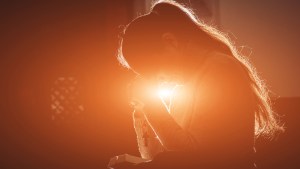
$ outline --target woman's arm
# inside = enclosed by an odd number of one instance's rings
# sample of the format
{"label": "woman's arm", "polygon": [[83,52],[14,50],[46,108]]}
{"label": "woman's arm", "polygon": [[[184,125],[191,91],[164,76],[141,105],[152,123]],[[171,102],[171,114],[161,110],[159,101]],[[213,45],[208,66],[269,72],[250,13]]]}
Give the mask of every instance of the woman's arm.
{"label": "woman's arm", "polygon": [[[166,106],[156,93],[156,92],[153,88],[153,83],[146,79],[138,79],[131,85],[132,89],[133,96],[131,102],[135,110],[135,114],[134,119],[135,130],[138,137],[138,142],[141,154],[143,158],[153,158],[157,152],[151,153],[152,149],[150,146],[146,147],[145,144],[148,143],[144,138],[145,131],[151,131],[145,135],[150,135],[152,142],[160,143],[162,148],[168,150],[177,150],[194,149],[197,144],[190,134],[179,126],[173,118],[169,113]],[[161,148],[158,148],[160,152]]]}
{"label": "woman's arm", "polygon": [[152,128],[150,126],[148,122],[142,113],[140,113],[134,112],[133,118],[134,126],[135,131],[137,136],[137,140],[139,151],[141,155],[142,158],[151,160],[152,159],[159,153],[165,150],[164,149],[157,136],[154,132]]}
{"label": "woman's arm", "polygon": [[193,150],[195,150],[198,144],[197,142],[190,133],[179,126],[179,125],[174,119],[167,111],[164,105],[158,102],[156,103],[152,103],[151,106],[145,106],[145,115],[151,127],[157,135],[162,144],[165,148],[165,149],[169,151],[184,150],[188,151]]}
{"label": "woman's arm", "polygon": [[207,145],[217,146],[220,148],[230,149],[229,146],[242,146],[247,144],[251,146],[254,136],[254,112],[251,106],[253,106],[253,99],[247,76],[242,68],[233,60],[226,58],[228,56],[217,56],[209,61],[206,66],[205,70],[201,77],[199,77],[200,81],[195,92],[197,96],[195,102],[195,107],[194,111],[196,115],[192,117],[191,126],[188,130],[186,130],[180,127],[166,110],[163,104],[157,101],[145,104],[144,110],[147,120],[159,138],[164,147],[168,150],[175,150],[192,151],[198,149],[208,149]]}

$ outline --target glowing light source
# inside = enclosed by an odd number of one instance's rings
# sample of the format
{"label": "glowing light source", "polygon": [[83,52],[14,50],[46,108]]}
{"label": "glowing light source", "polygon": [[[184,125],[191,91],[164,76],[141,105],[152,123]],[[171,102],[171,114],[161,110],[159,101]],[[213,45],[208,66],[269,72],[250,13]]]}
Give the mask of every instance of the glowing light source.
{"label": "glowing light source", "polygon": [[172,96],[174,91],[174,89],[170,87],[166,88],[168,87],[163,87],[165,88],[159,88],[158,91],[158,95],[162,98],[168,98]]}
{"label": "glowing light source", "polygon": [[168,100],[172,98],[173,97],[176,90],[175,90],[178,85],[179,87],[179,85],[172,83],[163,83],[160,85],[159,86],[157,90],[157,93],[160,98],[164,100]]}
{"label": "glowing light source", "polygon": [[162,84],[158,87],[157,94],[161,99],[169,113],[172,113],[170,112],[171,104],[172,100],[175,99],[172,97],[175,97],[176,87],[180,86],[179,85],[172,83],[164,83]]}

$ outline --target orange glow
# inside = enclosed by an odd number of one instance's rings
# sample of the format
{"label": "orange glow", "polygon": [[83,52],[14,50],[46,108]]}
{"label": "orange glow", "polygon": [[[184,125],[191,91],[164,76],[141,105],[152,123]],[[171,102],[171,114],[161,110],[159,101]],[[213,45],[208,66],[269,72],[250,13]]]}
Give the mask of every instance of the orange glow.
{"label": "orange glow", "polygon": [[172,97],[173,93],[174,93],[174,89],[170,87],[166,87],[158,89],[157,94],[158,92],[159,97],[164,98],[168,98]]}
{"label": "orange glow", "polygon": [[162,101],[166,107],[169,113],[172,113],[170,112],[171,100],[173,100],[176,94],[176,89],[179,85],[172,83],[162,83],[158,88],[156,94],[157,92],[157,94]]}

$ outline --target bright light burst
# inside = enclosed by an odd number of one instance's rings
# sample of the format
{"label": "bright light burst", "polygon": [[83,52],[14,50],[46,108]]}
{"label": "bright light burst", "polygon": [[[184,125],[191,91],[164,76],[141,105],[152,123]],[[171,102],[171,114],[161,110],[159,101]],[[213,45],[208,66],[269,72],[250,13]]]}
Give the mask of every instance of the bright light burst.
{"label": "bright light burst", "polygon": [[165,87],[163,88],[159,88],[157,94],[158,92],[158,95],[162,98],[168,98],[172,96],[174,92],[174,89],[170,87],[169,88]]}
{"label": "bright light burst", "polygon": [[175,92],[177,91],[176,88],[177,87],[181,86],[173,83],[164,83],[162,84],[158,87],[157,94],[161,99],[167,109],[169,113],[171,113],[170,111],[171,107],[171,103],[175,96]]}
{"label": "bright light burst", "polygon": [[169,99],[173,96],[175,91],[176,85],[172,84],[171,84],[163,83],[165,84],[161,84],[158,89],[157,92],[157,93],[159,96],[160,97],[163,99]]}

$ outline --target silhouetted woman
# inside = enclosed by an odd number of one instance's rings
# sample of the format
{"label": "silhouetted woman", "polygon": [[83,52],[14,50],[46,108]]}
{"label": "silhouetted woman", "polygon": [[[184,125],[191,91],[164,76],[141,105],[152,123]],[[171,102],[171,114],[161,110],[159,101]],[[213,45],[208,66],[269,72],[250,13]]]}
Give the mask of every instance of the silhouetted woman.
{"label": "silhouetted woman", "polygon": [[[138,74],[139,80],[132,85],[133,90],[134,120],[134,125],[137,136],[138,145],[142,158],[154,160],[162,154],[170,152],[179,154],[178,158],[174,158],[172,162],[165,161],[170,168],[173,164],[178,167],[182,164],[188,168],[205,166],[207,168],[239,168],[253,168],[254,143],[257,136],[266,136],[271,137],[281,129],[270,106],[268,91],[258,76],[254,68],[237,50],[227,37],[219,31],[201,22],[190,10],[179,4],[172,1],[160,1],[153,6],[150,13],[139,17],[134,20],[125,28],[120,45],[118,59],[122,65]],[[166,98],[158,97],[152,89],[154,85],[160,87],[165,85],[172,86],[173,95]],[[184,163],[188,159],[192,159],[191,161]],[[140,165],[142,169],[146,165]]]}

